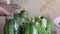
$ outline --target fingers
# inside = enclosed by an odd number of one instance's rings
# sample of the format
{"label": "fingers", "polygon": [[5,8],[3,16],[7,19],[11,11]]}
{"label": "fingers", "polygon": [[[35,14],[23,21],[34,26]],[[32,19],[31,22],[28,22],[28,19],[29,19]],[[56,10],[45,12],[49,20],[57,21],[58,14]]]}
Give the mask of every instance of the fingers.
{"label": "fingers", "polygon": [[6,11],[6,10],[1,7],[0,8],[0,15],[2,15],[9,16],[10,14],[10,13]]}

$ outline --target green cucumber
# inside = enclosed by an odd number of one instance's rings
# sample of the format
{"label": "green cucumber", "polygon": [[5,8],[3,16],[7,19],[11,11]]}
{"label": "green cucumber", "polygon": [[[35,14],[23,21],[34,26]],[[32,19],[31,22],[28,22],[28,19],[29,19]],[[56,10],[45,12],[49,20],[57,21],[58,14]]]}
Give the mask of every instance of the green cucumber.
{"label": "green cucumber", "polygon": [[[28,27],[29,25],[27,23],[29,23],[29,19],[28,19],[28,12],[26,10],[22,10],[20,14],[20,21],[21,21],[21,24],[20,27],[21,27],[21,30],[20,31],[21,31],[21,34],[28,34],[29,33],[29,27]],[[25,29],[27,29],[25,30]],[[28,26],[27,26],[28,25]]]}
{"label": "green cucumber", "polygon": [[26,23],[25,32],[25,34],[30,34],[30,23]]}
{"label": "green cucumber", "polygon": [[13,22],[13,19],[6,19],[6,22],[4,28],[4,34],[14,34]]}
{"label": "green cucumber", "polygon": [[20,12],[16,13],[14,15],[14,26],[13,24],[14,28],[14,34],[20,34],[20,22],[21,24],[20,17]]}
{"label": "green cucumber", "polygon": [[36,27],[36,23],[34,19],[31,20],[30,29],[30,34],[38,34],[38,31]]}
{"label": "green cucumber", "polygon": [[[45,17],[41,18],[42,28],[41,30],[43,34],[52,34],[52,24],[51,24],[51,21],[49,19],[45,18]],[[42,30],[43,29],[43,30]]]}
{"label": "green cucumber", "polygon": [[42,19],[41,20],[43,28],[46,28],[47,26],[47,19],[44,18]]}
{"label": "green cucumber", "polygon": [[48,34],[52,34],[52,24],[50,20],[48,18],[47,28]]}
{"label": "green cucumber", "polygon": [[13,22],[13,21],[9,23],[9,34],[14,34]]}
{"label": "green cucumber", "polygon": [[20,26],[17,20],[14,20],[14,34],[20,34]]}
{"label": "green cucumber", "polygon": [[21,25],[28,23],[29,19],[28,18],[28,11],[24,10],[22,10],[20,14],[20,17]]}

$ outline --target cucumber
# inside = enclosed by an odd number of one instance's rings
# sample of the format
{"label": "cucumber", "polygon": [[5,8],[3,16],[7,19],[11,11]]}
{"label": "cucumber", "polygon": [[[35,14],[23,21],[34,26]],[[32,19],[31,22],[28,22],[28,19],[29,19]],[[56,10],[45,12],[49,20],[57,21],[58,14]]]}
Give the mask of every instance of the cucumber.
{"label": "cucumber", "polygon": [[25,32],[25,34],[30,34],[30,23],[26,23]]}
{"label": "cucumber", "polygon": [[6,17],[6,21],[4,29],[4,34],[20,34],[19,30],[20,32],[20,23],[19,19],[20,21],[19,17],[21,17],[19,15],[21,14],[17,13],[15,15],[14,13],[14,19],[13,17],[12,19],[10,15],[7,19]]}
{"label": "cucumber", "polygon": [[41,33],[43,34],[47,34],[47,29],[46,31],[47,25],[47,19],[45,17],[41,17],[41,25],[42,23],[41,28]]}
{"label": "cucumber", "polygon": [[20,28],[18,23],[16,19],[16,21],[13,19],[7,19],[5,25],[4,30],[4,34],[19,34],[20,32],[19,33]]}
{"label": "cucumber", "polygon": [[29,22],[28,15],[28,11],[24,10],[22,10],[20,14],[20,18],[22,26],[24,23],[24,25]]}
{"label": "cucumber", "polygon": [[37,16],[36,18],[35,16],[36,25],[37,31],[38,29],[38,34],[42,34],[42,29],[43,29],[41,25],[42,25],[41,21],[41,17],[43,16]]}
{"label": "cucumber", "polygon": [[[22,22],[20,23],[21,24],[20,27],[21,27],[21,30],[20,31],[21,31],[21,34],[28,34],[30,32],[28,31],[29,30],[29,27],[28,27],[29,25],[27,23],[29,23],[29,19],[28,19],[28,12],[26,10],[22,10],[20,14],[20,21]],[[28,25],[28,26],[27,25]]]}
{"label": "cucumber", "polygon": [[37,16],[35,19],[36,23],[36,27],[38,31],[38,34],[52,34],[52,30],[51,21],[48,19],[42,16]]}
{"label": "cucumber", "polygon": [[50,20],[44,17],[42,19],[41,17],[42,29],[41,30],[43,34],[52,34],[52,25]]}
{"label": "cucumber", "polygon": [[47,19],[44,18],[42,19],[41,20],[43,28],[46,28],[47,26]]}
{"label": "cucumber", "polygon": [[30,34],[38,34],[38,29],[37,31],[35,20],[33,19],[31,20],[30,29]]}
{"label": "cucumber", "polygon": [[52,24],[50,20],[48,18],[47,28],[48,34],[52,34]]}
{"label": "cucumber", "polygon": [[14,20],[14,34],[20,34],[20,26],[17,20]]}
{"label": "cucumber", "polygon": [[24,10],[22,10],[20,14],[20,18],[21,17],[27,18],[28,16],[28,11]]}
{"label": "cucumber", "polygon": [[15,13],[14,16],[14,26],[13,24],[14,28],[14,34],[20,34],[20,22],[21,24],[20,17],[20,13],[18,12],[19,13]]}
{"label": "cucumber", "polygon": [[35,16],[35,21],[40,22],[41,18],[41,16],[37,16],[36,18]]}
{"label": "cucumber", "polygon": [[14,34],[13,22],[13,19],[6,19],[6,22],[4,28],[4,34]]}
{"label": "cucumber", "polygon": [[9,23],[9,34],[14,34],[14,30],[13,25],[14,22],[13,21]]}

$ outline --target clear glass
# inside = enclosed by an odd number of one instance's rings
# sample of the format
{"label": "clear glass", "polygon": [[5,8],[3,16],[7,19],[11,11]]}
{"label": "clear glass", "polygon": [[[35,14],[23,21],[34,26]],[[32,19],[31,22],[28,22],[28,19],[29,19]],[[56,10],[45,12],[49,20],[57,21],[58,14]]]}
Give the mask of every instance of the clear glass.
{"label": "clear glass", "polygon": [[[2,0],[4,1],[1,0],[0,3],[1,8],[2,7],[9,12],[13,14],[14,11],[15,13],[16,9],[21,9],[20,8],[20,0]],[[19,10],[19,11],[20,11],[21,10]],[[12,16],[13,16],[13,15],[12,14]]]}
{"label": "clear glass", "polygon": [[[16,10],[19,11],[20,11],[20,4],[20,0],[1,0],[0,3],[1,8],[2,7],[6,10],[11,13],[11,17],[13,17],[14,13]],[[8,15],[6,18],[9,17]],[[19,10],[17,10],[18,8]]]}
{"label": "clear glass", "polygon": [[9,8],[9,10],[12,9],[10,10],[15,9],[19,9],[20,7],[20,0],[2,0],[4,1],[1,0],[0,2],[0,6],[1,6],[6,9],[8,10]]}

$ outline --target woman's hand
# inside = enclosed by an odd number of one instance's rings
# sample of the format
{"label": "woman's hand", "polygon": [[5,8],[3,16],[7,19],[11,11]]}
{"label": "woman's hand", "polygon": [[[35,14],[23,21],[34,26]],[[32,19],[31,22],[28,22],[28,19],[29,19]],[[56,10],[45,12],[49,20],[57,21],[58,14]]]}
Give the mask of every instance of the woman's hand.
{"label": "woman's hand", "polygon": [[4,9],[5,8],[0,7],[0,15],[3,16],[9,16],[11,14]]}

